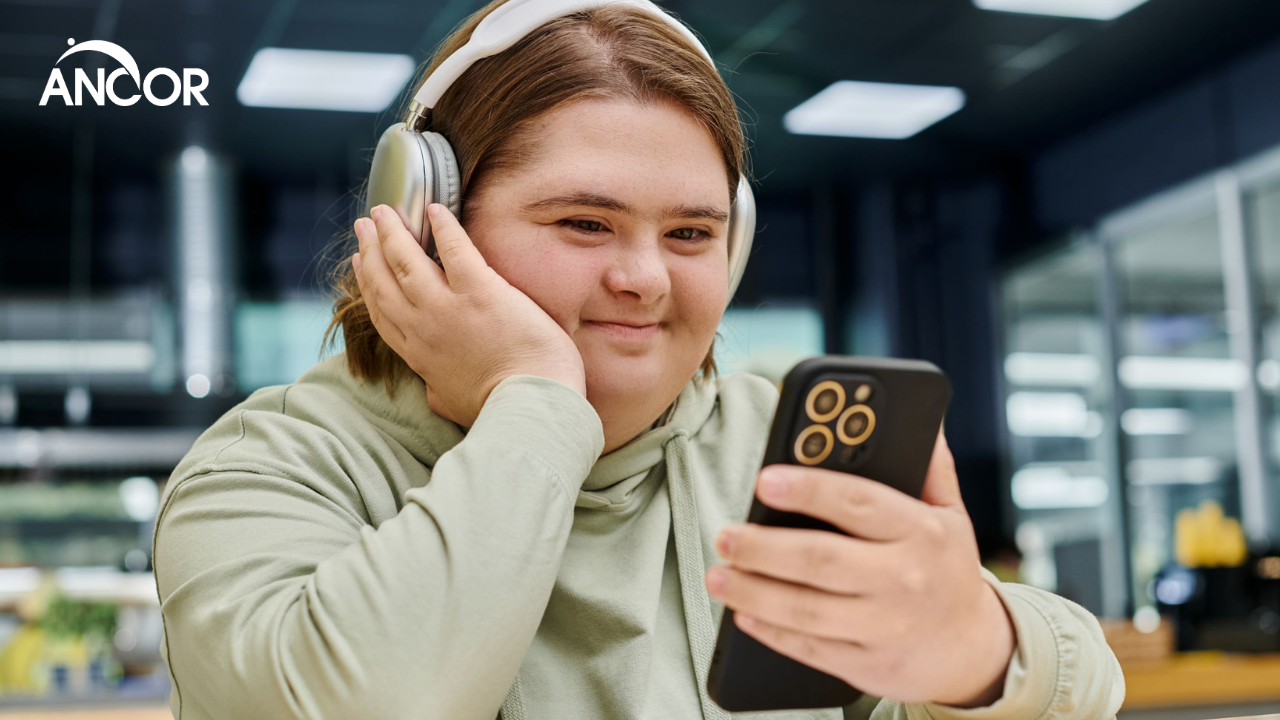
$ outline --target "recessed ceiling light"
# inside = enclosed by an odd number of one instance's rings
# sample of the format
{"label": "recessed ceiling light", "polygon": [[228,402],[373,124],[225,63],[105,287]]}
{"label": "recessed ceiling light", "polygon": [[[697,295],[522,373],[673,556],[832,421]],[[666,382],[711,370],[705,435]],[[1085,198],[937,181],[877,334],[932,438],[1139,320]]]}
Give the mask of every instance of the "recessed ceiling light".
{"label": "recessed ceiling light", "polygon": [[237,89],[237,99],[247,106],[364,112],[376,112],[385,109],[395,98],[414,71],[414,61],[410,56],[401,54],[367,53],[269,48],[258,50]]}
{"label": "recessed ceiling light", "polygon": [[836,82],[786,113],[783,125],[790,133],[816,135],[892,139],[906,139],[960,110],[965,105],[965,95],[959,88],[917,85],[875,83],[845,80]]}
{"label": "recessed ceiling light", "polygon": [[1122,16],[1148,0],[972,0],[979,9],[996,11],[1083,18],[1099,20],[1111,20]]}

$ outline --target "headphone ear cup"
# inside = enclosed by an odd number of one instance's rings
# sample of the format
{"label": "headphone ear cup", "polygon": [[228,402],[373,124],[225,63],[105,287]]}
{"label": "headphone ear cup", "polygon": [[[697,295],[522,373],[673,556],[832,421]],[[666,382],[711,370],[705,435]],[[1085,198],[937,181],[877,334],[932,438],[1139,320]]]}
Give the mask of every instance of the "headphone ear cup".
{"label": "headphone ear cup", "polygon": [[404,123],[395,123],[381,135],[373,157],[366,192],[366,215],[375,206],[384,204],[397,211],[409,232],[426,248],[429,228],[424,226],[425,204],[431,202],[433,180],[430,154],[426,142],[419,134],[408,129]]}
{"label": "headphone ear cup", "polygon": [[729,223],[728,233],[729,277],[728,300],[731,301],[741,280],[748,261],[753,242],[756,222],[756,207],[753,193],[745,176],[740,176],[735,200]]}
{"label": "headphone ear cup", "polygon": [[461,221],[461,185],[460,172],[455,155],[449,143],[441,134],[429,131],[420,133],[427,147],[432,164],[433,196],[429,201],[443,204]]}

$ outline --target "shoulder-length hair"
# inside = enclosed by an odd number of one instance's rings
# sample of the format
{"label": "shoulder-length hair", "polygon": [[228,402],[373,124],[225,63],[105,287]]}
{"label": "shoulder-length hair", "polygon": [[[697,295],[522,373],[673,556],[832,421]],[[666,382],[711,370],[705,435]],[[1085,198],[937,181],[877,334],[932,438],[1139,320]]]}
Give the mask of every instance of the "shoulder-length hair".
{"label": "shoulder-length hair", "polygon": [[[729,198],[735,198],[739,174],[746,174],[746,141],[733,97],[724,81],[697,48],[659,19],[626,5],[603,6],[551,20],[500,54],[477,61],[450,86],[428,116],[426,129],[447,137],[459,163],[464,215],[467,198],[477,194],[495,173],[519,169],[530,156],[528,128],[535,118],[564,104],[585,99],[625,99],[642,103],[673,102],[691,114],[708,132],[721,153],[729,180]],[[332,346],[339,327],[343,332],[348,368],[354,376],[371,381],[383,380],[388,390],[413,371],[377,334],[348,260],[350,252],[343,254],[331,274],[335,313],[324,335],[324,347]],[[466,43],[481,20],[507,0],[496,0],[469,17],[443,41],[415,84],[414,92],[443,61]],[[715,374],[714,342],[699,369],[702,379]],[[344,245],[354,245],[354,233],[348,228]],[[367,190],[367,180],[359,193],[362,208]],[[408,99],[400,115],[408,121]]]}

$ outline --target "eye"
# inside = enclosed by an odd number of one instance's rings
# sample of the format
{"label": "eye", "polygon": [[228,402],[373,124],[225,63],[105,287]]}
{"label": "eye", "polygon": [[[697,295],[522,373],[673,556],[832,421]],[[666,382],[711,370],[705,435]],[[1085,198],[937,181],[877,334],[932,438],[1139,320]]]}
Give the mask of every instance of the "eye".
{"label": "eye", "polygon": [[695,228],[679,228],[672,231],[676,238],[682,240],[699,241],[711,238],[711,234],[703,230]]}
{"label": "eye", "polygon": [[569,227],[585,234],[594,234],[603,230],[603,223],[592,220],[567,219],[559,221],[558,225]]}

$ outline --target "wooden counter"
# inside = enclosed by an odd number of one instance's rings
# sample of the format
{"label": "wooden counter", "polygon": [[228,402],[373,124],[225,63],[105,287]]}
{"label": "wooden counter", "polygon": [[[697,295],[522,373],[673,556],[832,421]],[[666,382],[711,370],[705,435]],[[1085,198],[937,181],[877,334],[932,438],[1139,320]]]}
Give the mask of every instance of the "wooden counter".
{"label": "wooden counter", "polygon": [[[1165,707],[1221,704],[1280,700],[1280,655],[1234,655],[1212,652],[1179,654],[1167,660],[1126,664],[1124,670],[1127,691],[1124,710]],[[42,710],[31,708],[0,710],[0,720],[172,720],[168,706],[150,705],[136,708],[121,707],[99,710],[65,708],[56,710]],[[1280,715],[1259,717],[1255,720],[1280,720]]]}
{"label": "wooden counter", "polygon": [[1181,653],[1167,660],[1128,664],[1123,667],[1127,689],[1124,710],[1161,707],[1202,705],[1280,700],[1280,654],[1256,655],[1236,655],[1214,652]]}

